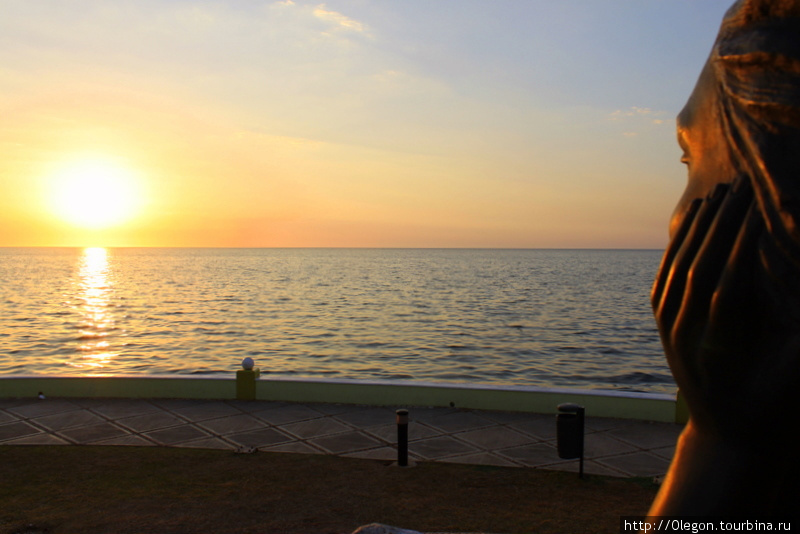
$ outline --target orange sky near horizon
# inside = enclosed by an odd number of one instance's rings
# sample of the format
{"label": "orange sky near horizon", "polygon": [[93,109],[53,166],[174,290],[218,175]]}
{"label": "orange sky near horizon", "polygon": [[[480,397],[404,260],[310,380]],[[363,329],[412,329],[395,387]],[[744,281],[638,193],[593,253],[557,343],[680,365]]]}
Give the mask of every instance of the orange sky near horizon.
{"label": "orange sky near horizon", "polygon": [[[591,42],[606,53],[647,69],[663,54],[676,54],[674,42],[643,41],[636,27],[660,21],[662,7],[634,8],[627,2],[612,2],[609,11],[577,18],[572,6],[512,3],[487,22],[481,3],[447,3],[441,5],[344,2],[144,2],[87,2],[80,9],[57,3],[4,2],[0,36],[0,246],[417,247],[557,248],[661,248],[666,244],[668,218],[686,180],[674,139],[674,116],[690,91],[727,2],[711,2],[703,8],[680,2],[674,17],[692,13],[699,19],[679,38],[694,56],[676,73],[657,69],[638,78],[605,64],[608,88],[584,43],[561,42],[564,31],[578,40],[610,32],[620,13],[630,17],[631,30],[619,29],[618,41]],[[536,54],[546,45],[557,51],[539,59]],[[653,31],[669,36],[668,20]],[[592,76],[594,86],[585,88],[580,76]]]}

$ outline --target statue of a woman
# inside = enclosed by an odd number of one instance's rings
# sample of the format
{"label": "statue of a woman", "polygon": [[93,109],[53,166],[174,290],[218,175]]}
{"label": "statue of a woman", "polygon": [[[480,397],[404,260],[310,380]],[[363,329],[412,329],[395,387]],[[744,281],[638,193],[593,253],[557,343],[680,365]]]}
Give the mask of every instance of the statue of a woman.
{"label": "statue of a woman", "polygon": [[671,239],[653,289],[652,300],[661,336],[673,375],[690,408],[690,421],[679,440],[673,462],[649,515],[757,515],[794,513],[800,501],[800,444],[795,436],[800,425],[800,0],[739,0],[726,13],[718,37],[694,91],[678,119],[678,135],[688,169],[688,186],[674,213],[670,229]]}

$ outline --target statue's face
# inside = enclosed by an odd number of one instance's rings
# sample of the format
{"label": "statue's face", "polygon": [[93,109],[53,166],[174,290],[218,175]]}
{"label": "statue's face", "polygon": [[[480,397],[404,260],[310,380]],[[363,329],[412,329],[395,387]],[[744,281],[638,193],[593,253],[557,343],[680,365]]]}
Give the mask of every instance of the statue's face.
{"label": "statue's face", "polygon": [[724,111],[719,99],[721,98],[719,85],[714,75],[713,68],[708,62],[702,72],[693,92],[684,108],[678,116],[677,123],[678,142],[684,153],[680,160],[688,166],[688,181],[686,189],[673,214],[670,229],[670,236],[674,234],[685,212],[692,200],[706,197],[718,183],[731,183],[737,174],[733,149],[728,141],[722,115]]}

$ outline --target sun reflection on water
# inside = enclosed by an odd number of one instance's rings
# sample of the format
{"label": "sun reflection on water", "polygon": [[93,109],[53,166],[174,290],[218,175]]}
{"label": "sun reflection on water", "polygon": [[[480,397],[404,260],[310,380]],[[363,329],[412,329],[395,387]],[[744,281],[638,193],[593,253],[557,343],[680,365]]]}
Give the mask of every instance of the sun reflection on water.
{"label": "sun reflection on water", "polygon": [[78,347],[81,357],[74,365],[80,368],[91,370],[99,370],[106,366],[117,354],[111,347],[107,337],[114,328],[114,320],[109,311],[110,298],[113,290],[107,249],[93,247],[84,249],[80,265],[79,278],[79,297],[82,302],[79,310],[83,316],[80,326],[79,343]]}

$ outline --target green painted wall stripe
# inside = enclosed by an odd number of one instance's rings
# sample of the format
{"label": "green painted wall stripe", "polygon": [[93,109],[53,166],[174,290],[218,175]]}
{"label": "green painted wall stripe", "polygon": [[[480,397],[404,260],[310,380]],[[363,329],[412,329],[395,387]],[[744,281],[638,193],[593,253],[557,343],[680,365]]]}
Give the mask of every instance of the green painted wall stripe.
{"label": "green painted wall stripe", "polygon": [[41,390],[47,397],[122,398],[186,398],[231,399],[236,397],[235,381],[231,379],[197,378],[187,379],[113,376],[105,377],[40,377],[0,377],[0,398],[16,398],[35,397]]}
{"label": "green painted wall stripe", "polygon": [[[261,378],[255,381],[255,398],[259,400],[376,405],[404,407],[415,406],[451,406],[476,409],[541,413],[555,413],[557,404],[571,402],[583,405],[588,415],[668,422],[676,422],[676,397],[669,395],[583,390],[569,390],[538,388],[404,382],[384,382],[376,381]],[[129,376],[90,377],[8,376],[0,378],[0,398],[19,398],[34,397],[41,391],[48,397],[153,398],[218,399],[237,399],[237,380],[225,377],[151,377]]]}

